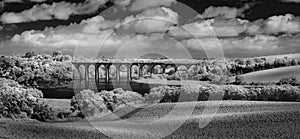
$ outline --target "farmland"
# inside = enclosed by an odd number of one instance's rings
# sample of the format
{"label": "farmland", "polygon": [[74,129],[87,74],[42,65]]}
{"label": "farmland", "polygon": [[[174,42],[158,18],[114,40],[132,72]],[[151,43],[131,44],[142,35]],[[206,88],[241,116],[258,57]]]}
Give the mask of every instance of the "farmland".
{"label": "farmland", "polygon": [[[160,126],[159,131],[163,133],[168,131],[166,127],[172,126],[174,124],[183,122],[183,125],[177,129],[174,129],[173,133],[164,138],[192,138],[243,138],[247,137],[282,138],[297,138],[300,134],[299,130],[300,124],[300,103],[294,102],[267,102],[233,101],[209,101],[211,102],[195,102],[183,103],[161,104],[153,105],[136,109],[137,108],[128,107],[115,112],[114,114],[119,115],[120,118],[112,119],[110,115],[96,120],[92,120],[92,125],[85,120],[80,120],[76,122],[58,122],[44,123],[32,121],[28,122],[6,121],[2,121],[0,125],[0,131],[1,137],[6,138],[78,138],[108,138],[108,136],[116,138],[121,137],[142,138],[159,138],[158,134],[151,133],[150,131],[154,130],[155,126],[150,126],[146,128],[138,128],[130,127],[120,122],[121,119],[132,122],[136,122],[154,120],[165,116],[168,117],[164,120],[157,122],[157,126]],[[211,116],[209,114],[205,116],[201,115],[205,107],[206,103],[208,103],[209,108],[211,108],[221,105],[217,113],[209,124],[203,128],[198,128],[198,120]],[[191,117],[189,117],[185,114],[189,108],[196,106]],[[168,113],[176,107],[180,107],[178,112],[172,113]],[[56,104],[52,100],[50,105]],[[95,125],[99,131],[94,128]]]}
{"label": "farmland", "polygon": [[272,69],[260,71],[250,73],[242,75],[244,77],[245,81],[250,83],[251,82],[277,82],[282,78],[287,77],[294,76],[298,78],[300,78],[300,74],[299,76],[300,70],[300,66],[293,66],[289,67],[285,67]]}

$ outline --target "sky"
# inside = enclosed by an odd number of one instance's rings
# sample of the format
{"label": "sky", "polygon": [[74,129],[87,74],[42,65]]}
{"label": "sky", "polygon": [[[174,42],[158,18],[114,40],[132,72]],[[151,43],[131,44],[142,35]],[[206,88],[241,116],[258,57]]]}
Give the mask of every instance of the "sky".
{"label": "sky", "polygon": [[174,58],[236,57],[247,57],[300,52],[300,0],[177,0],[68,0],[64,1],[60,0],[1,0],[0,5],[0,54],[4,55],[19,54],[23,54],[29,51],[33,51],[37,53],[47,53],[51,54],[54,49],[73,56],[83,56],[93,58],[107,56],[114,57],[135,58],[151,54]]}

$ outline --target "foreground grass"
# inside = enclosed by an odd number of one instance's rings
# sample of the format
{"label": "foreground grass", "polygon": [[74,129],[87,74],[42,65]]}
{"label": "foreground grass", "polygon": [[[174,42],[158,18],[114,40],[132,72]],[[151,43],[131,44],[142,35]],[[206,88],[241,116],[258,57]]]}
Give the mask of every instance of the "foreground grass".
{"label": "foreground grass", "polygon": [[[201,115],[206,105],[210,108],[218,107],[219,101],[213,101],[211,102],[195,102],[189,103],[161,104],[148,106],[137,108],[129,107],[118,111],[112,114],[96,119],[90,120],[90,123],[86,120],[74,122],[54,122],[50,123],[28,122],[4,121],[0,123],[0,137],[5,138],[106,138],[110,137],[119,138],[157,138],[161,137],[170,138],[250,138],[248,137],[256,138],[260,137],[265,138],[300,138],[300,103],[270,102],[227,101],[223,101],[217,113],[205,128],[198,128],[199,121],[211,117],[211,114]],[[174,128],[172,134],[163,137],[161,133],[167,133],[170,127],[176,126],[180,122],[184,123],[178,128]],[[138,123],[143,128],[137,128],[126,123],[120,122],[124,120],[131,123]],[[192,116],[185,115],[189,108],[194,107]],[[155,125],[149,126],[147,123],[141,124],[141,122],[155,122]],[[174,113],[170,112],[178,106],[179,111]],[[160,117],[166,117],[165,119],[157,122]]]}
{"label": "foreground grass", "polygon": [[71,100],[69,99],[43,99],[42,101],[46,104],[48,104],[50,106],[55,110],[60,111],[66,111],[70,110],[70,104]]}

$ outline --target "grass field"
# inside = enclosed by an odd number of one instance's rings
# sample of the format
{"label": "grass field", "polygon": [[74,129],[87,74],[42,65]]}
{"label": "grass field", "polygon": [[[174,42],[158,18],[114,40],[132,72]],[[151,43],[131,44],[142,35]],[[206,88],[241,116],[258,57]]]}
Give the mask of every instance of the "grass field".
{"label": "grass field", "polygon": [[[4,121],[0,122],[0,138],[102,138],[107,138],[111,137],[118,138],[159,138],[162,133],[167,133],[170,127],[175,127],[180,122],[184,123],[178,128],[174,128],[172,134],[165,136],[165,138],[252,138],[258,137],[263,138],[300,138],[300,103],[280,102],[261,102],[239,101],[212,101],[210,102],[201,102],[179,103],[151,105],[147,107],[135,108],[130,107],[120,110],[115,113],[95,120],[91,120],[92,124],[85,120],[74,122],[50,122],[52,123],[28,122]],[[217,113],[209,124],[203,128],[198,128],[198,120],[209,120],[211,114],[201,115],[206,105],[211,109],[221,104]],[[121,119],[133,123],[154,121],[162,117],[166,118],[153,124],[138,124],[143,126],[139,128],[121,122]],[[189,108],[196,106],[191,117],[185,115]],[[51,103],[57,107],[62,107],[53,101]],[[179,108],[177,112],[169,112],[175,108]],[[118,117],[112,115],[119,115]],[[94,127],[95,125],[99,130]]]}
{"label": "grass field", "polygon": [[297,77],[297,79],[300,79],[300,66],[293,66],[291,67],[285,67],[272,69],[260,71],[250,73],[242,75],[244,77],[245,81],[249,83],[254,82],[278,82],[281,78],[293,76]]}
{"label": "grass field", "polygon": [[210,83],[207,81],[203,81],[187,80],[183,80],[179,81],[175,80],[170,80],[154,79],[141,79],[137,80],[132,80],[137,83],[150,84],[150,85],[153,84],[168,85],[188,85],[195,84],[193,85],[202,84],[206,84]]}

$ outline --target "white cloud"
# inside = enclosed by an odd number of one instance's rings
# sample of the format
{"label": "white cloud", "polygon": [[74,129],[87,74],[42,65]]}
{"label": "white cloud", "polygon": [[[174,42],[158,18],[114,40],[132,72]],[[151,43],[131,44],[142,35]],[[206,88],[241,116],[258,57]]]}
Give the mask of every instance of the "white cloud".
{"label": "white cloud", "polygon": [[96,11],[101,5],[106,4],[104,3],[108,0],[88,0],[84,3],[78,3],[80,4],[73,3],[69,3],[64,1],[57,3],[52,3],[51,5],[47,4],[36,5],[30,9],[23,11],[20,13],[9,12],[3,13],[1,17],[1,21],[5,24],[11,23],[15,23],[28,22],[42,20],[49,20],[54,19],[67,20],[72,15],[78,15],[91,13]]}
{"label": "white cloud", "polygon": [[226,52],[234,51],[241,52],[248,52],[254,54],[258,52],[263,52],[267,53],[269,52],[276,51],[280,49],[278,45],[278,40],[276,37],[270,36],[260,35],[258,35],[254,37],[248,37],[241,39],[236,38],[226,39],[207,38],[201,39],[194,39],[184,40],[183,43],[184,43],[189,47],[193,49],[200,50],[204,48],[208,50],[212,50],[216,49],[221,45],[223,50]]}
{"label": "white cloud", "polygon": [[129,9],[132,11],[139,11],[144,10],[150,8],[161,6],[165,6],[169,7],[170,6],[174,3],[176,3],[176,0],[134,0],[131,5]]}
{"label": "white cloud", "polygon": [[238,17],[242,17],[244,16],[243,12],[251,7],[247,3],[246,5],[240,8],[230,7],[222,6],[224,7],[217,7],[211,6],[205,9],[205,11],[198,17],[201,18],[213,18],[217,17],[227,19],[232,19]]}
{"label": "white cloud", "polygon": [[[4,0],[1,2],[6,3],[21,3],[25,1],[23,0]],[[28,0],[26,1],[37,2],[44,2],[48,0]]]}
{"label": "white cloud", "polygon": [[31,0],[29,1],[36,2],[44,2],[48,0]]}
{"label": "white cloud", "polygon": [[6,3],[20,3],[24,1],[20,0],[4,0],[1,2]]}
{"label": "white cloud", "polygon": [[265,25],[264,29],[266,32],[267,33],[275,34],[282,33],[295,33],[300,32],[300,18],[298,17],[296,17],[290,14],[286,14],[286,15],[273,16],[269,18],[265,21]]}
{"label": "white cloud", "polygon": [[216,19],[211,19],[209,20],[195,22],[172,28],[168,33],[170,36],[178,38],[195,38],[214,37],[229,37],[238,36],[238,35],[246,30],[246,25],[245,25],[248,21],[241,20],[237,19],[225,20]]}
{"label": "white cloud", "polygon": [[256,21],[252,22],[250,22],[247,24],[247,28],[246,33],[251,34],[263,34],[276,35],[281,33],[286,34],[300,33],[300,17],[294,17],[296,16],[289,14],[285,14],[287,15],[283,15],[273,16],[266,19],[267,20],[260,19]]}
{"label": "white cloud", "polygon": [[283,2],[289,2],[300,3],[300,0],[280,0]]}
{"label": "white cloud", "polygon": [[123,6],[127,6],[127,5],[131,4],[131,0],[114,0],[114,3],[117,5]]}
{"label": "white cloud", "polygon": [[178,14],[170,9],[163,7],[158,7],[160,8],[150,9],[146,10],[139,14],[135,16],[130,16],[124,19],[122,23],[122,28],[118,31],[129,33],[146,33],[163,32],[167,31],[170,27],[175,25],[178,24]]}
{"label": "white cloud", "polygon": [[[178,55],[180,51],[189,50],[193,52],[203,51],[203,46],[209,51],[214,51],[221,46],[227,56],[249,56],[258,54],[263,55],[287,51],[291,49],[284,48],[291,48],[295,51],[299,50],[296,38],[286,37],[285,38],[270,36],[278,32],[292,33],[292,29],[284,26],[293,26],[295,32],[298,19],[290,15],[270,17],[268,20],[259,20],[252,22],[246,20],[234,19],[213,19],[198,21],[180,26],[186,30],[183,30],[179,27],[174,27],[175,24],[178,25],[179,15],[170,9],[162,7],[148,9],[134,16],[130,16],[122,20],[107,20],[100,16],[96,16],[92,18],[84,20],[80,23],[76,24],[71,24],[67,26],[59,26],[54,28],[48,27],[42,31],[26,31],[19,35],[15,35],[12,39],[1,44],[5,49],[1,48],[2,52],[7,52],[8,46],[16,46],[19,48],[9,48],[13,53],[15,49],[21,49],[23,45],[23,51],[27,51],[31,48],[38,49],[38,51],[50,51],[54,49],[69,50],[75,49],[76,47],[80,49],[80,53],[87,54],[95,53],[101,48],[100,52],[104,54],[112,54],[124,49],[124,55],[128,55],[134,51],[138,51],[143,53],[152,52],[157,52],[172,53]],[[255,36],[241,38],[240,33],[247,33]],[[178,42],[174,38],[188,39]],[[215,38],[215,36],[222,37],[227,37],[222,39]],[[180,43],[187,47],[187,49],[181,47]],[[163,32],[169,31],[167,37]],[[192,35],[197,36],[194,39]]]}
{"label": "white cloud", "polygon": [[114,24],[120,23],[116,21],[108,21],[104,19],[104,18],[100,16],[97,16],[90,19],[84,20],[79,24],[72,24],[68,26],[59,26],[55,28],[46,28],[45,30],[41,31],[36,31],[32,30],[30,31],[26,31],[19,35],[15,35],[11,40],[13,42],[24,42],[32,44],[34,46],[41,47],[39,46],[60,47],[64,47],[69,46],[73,47],[79,45],[81,46],[98,45],[108,36],[114,33]]}

